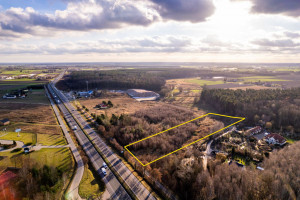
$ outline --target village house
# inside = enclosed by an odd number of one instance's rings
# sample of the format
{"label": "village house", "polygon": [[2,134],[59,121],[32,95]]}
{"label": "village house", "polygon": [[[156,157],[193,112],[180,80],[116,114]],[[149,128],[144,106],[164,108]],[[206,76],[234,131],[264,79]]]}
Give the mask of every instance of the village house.
{"label": "village house", "polygon": [[254,127],[246,131],[252,135],[254,135],[260,133],[262,131],[262,127],[261,126],[258,126]]}
{"label": "village house", "polygon": [[278,134],[271,133],[273,134],[270,134],[265,137],[265,141],[269,143],[270,144],[277,144],[281,146],[285,144],[286,142],[285,138]]}
{"label": "village house", "polygon": [[0,125],[2,126],[9,125],[10,124],[10,120],[6,118],[7,119],[4,119],[0,120]]}

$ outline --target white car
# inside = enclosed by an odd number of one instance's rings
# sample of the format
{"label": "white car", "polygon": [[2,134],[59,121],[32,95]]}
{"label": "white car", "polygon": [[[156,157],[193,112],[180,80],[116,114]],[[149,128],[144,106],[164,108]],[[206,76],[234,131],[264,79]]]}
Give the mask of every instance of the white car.
{"label": "white car", "polygon": [[104,176],[107,174],[105,168],[101,168],[101,170]]}
{"label": "white car", "polygon": [[103,163],[103,166],[106,170],[107,166],[107,165],[104,161]]}
{"label": "white car", "polygon": [[77,130],[77,126],[74,126],[73,129],[76,130]]}

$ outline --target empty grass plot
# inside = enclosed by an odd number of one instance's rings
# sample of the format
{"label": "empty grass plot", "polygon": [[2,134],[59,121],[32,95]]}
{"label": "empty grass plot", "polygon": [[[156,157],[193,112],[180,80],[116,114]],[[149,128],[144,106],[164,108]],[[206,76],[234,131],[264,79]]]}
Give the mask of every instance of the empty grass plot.
{"label": "empty grass plot", "polygon": [[242,117],[237,117],[224,115],[213,113],[209,113],[180,124],[172,127],[164,126],[163,131],[157,133],[129,144],[124,147],[141,165],[145,166],[157,161],[165,157],[174,153],[178,154],[183,152],[188,149],[187,147],[191,148],[194,150],[199,148],[202,144],[200,141],[213,135],[216,134],[220,135],[228,131],[236,124],[246,119]]}

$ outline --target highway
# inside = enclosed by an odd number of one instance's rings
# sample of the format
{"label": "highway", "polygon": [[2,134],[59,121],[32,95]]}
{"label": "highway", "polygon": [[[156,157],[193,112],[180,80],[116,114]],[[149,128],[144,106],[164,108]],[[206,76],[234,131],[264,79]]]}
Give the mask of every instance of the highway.
{"label": "highway", "polygon": [[84,172],[84,164],[79,152],[69,133],[67,128],[60,113],[47,89],[48,88],[45,88],[46,94],[49,100],[57,118],[60,125],[67,141],[70,146],[70,149],[72,153],[76,163],[76,170],[70,185],[66,194],[66,198],[71,200],[74,199],[81,200],[81,198],[78,193],[78,188]]}
{"label": "highway", "polygon": [[52,94],[57,104],[69,126],[73,128],[76,126],[77,127],[76,131],[74,128],[73,130],[77,139],[79,143],[82,147],[96,171],[102,178],[110,195],[111,200],[112,199],[122,199],[126,200],[132,199],[109,168],[106,169],[107,175],[103,174],[101,169],[103,166],[104,161],[103,160],[93,145],[77,123],[69,111],[66,107],[61,101],[61,95],[56,89],[53,85],[52,83],[51,83],[47,85],[47,87]]}
{"label": "highway", "polygon": [[[54,85],[63,75],[62,73],[51,83],[48,86],[52,91],[55,94],[59,97],[59,104],[60,108],[71,127],[77,126],[79,127],[83,127],[84,131],[80,129],[76,130],[75,134],[83,148],[87,153],[92,163],[96,170],[102,175],[100,168],[101,168],[103,161],[101,157],[95,148],[102,152],[102,153],[114,169],[127,185],[132,192],[133,192],[137,199],[144,200],[152,200],[156,199],[145,187],[131,172],[118,156],[111,149],[89,125],[86,120],[82,118],[81,114],[77,111],[62,92],[57,89]],[[112,172],[108,168],[107,175],[103,177],[105,181],[115,192],[111,194],[113,199],[123,199],[130,198],[128,194],[125,190],[120,184],[117,179]],[[76,124],[80,122],[80,126]],[[91,141],[87,138],[89,137]],[[90,142],[92,141],[94,145]]]}

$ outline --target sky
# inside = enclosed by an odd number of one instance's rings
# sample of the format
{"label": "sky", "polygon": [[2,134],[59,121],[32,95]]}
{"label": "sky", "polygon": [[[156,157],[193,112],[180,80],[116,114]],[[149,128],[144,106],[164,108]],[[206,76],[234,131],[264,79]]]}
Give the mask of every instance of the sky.
{"label": "sky", "polygon": [[300,0],[42,0],[0,0],[0,63],[33,62],[206,62],[289,63],[300,63]]}

